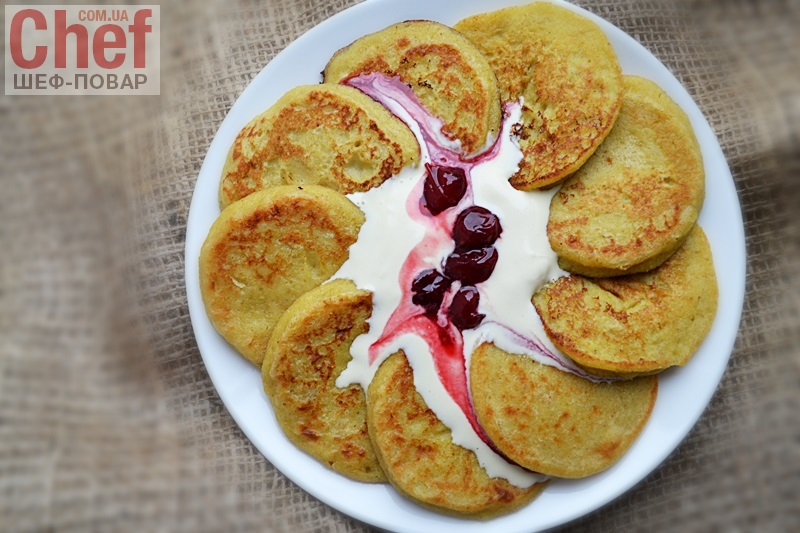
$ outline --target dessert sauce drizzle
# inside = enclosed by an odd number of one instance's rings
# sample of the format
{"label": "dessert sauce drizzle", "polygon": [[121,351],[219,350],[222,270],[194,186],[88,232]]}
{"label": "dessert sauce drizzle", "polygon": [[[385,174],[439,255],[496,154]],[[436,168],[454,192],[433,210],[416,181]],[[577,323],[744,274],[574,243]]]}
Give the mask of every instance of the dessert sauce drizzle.
{"label": "dessert sauce drizzle", "polygon": [[[467,191],[457,205],[434,216],[421,205],[425,175],[424,165],[407,168],[372,191],[348,195],[366,213],[366,220],[344,266],[332,278],[352,279],[359,288],[373,291],[373,314],[369,320],[370,330],[356,339],[351,348],[352,361],[335,382],[340,388],[357,382],[366,390],[381,362],[402,348],[414,371],[415,386],[427,404],[452,431],[454,442],[472,450],[491,477],[503,477],[521,488],[545,479],[508,461],[495,447],[477,420],[469,392],[469,359],[476,346],[489,341],[506,351],[530,356],[540,362],[594,381],[609,381],[586,373],[553,347],[529,298],[543,284],[562,275],[546,237],[546,223],[550,200],[555,191],[517,192],[506,180],[517,170],[522,155],[511,137],[511,128],[520,118],[520,103],[506,104],[502,132],[483,152],[469,159],[460,150],[460,144],[441,134],[442,121],[428,112],[407,86],[398,79],[370,73],[349,79],[346,83],[369,95],[407,124],[419,141],[422,162],[463,169],[467,177]],[[448,319],[447,310],[460,283],[456,280],[446,294],[436,317],[427,316],[423,308],[412,303],[411,285],[417,274],[428,268],[439,269],[454,248],[452,227],[462,209],[478,204],[499,215],[504,230],[498,241],[500,259],[491,277],[477,286],[481,295],[479,309],[487,317],[476,329],[461,331]],[[520,268],[530,270],[521,275]]]}

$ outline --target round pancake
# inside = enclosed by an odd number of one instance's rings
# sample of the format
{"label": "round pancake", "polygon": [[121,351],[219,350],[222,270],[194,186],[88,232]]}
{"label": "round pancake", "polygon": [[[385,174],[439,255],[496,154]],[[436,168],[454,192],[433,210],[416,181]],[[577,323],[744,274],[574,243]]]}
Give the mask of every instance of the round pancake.
{"label": "round pancake", "polygon": [[569,10],[543,2],[539,2],[469,17],[456,24],[455,28],[469,38],[486,57],[496,73],[503,100],[515,100],[523,95],[522,125],[516,129],[524,158],[517,173],[510,180],[513,186],[524,191],[551,186],[577,170],[593,153],[612,129],[620,108],[622,92],[622,74],[616,55],[603,31],[591,21]]}
{"label": "round pancake", "polygon": [[611,383],[596,383],[539,363],[528,357],[506,353],[490,344],[483,344],[473,352],[470,367],[470,384],[473,402],[479,421],[497,447],[511,459],[529,469],[549,475],[567,478],[585,477],[607,469],[617,461],[641,432],[652,410],[657,394],[657,376],[652,376]]}
{"label": "round pancake", "polygon": [[221,208],[256,191],[276,185],[323,185],[346,194],[371,189],[396,174],[405,166],[419,161],[419,145],[407,126],[379,104],[354,88],[331,84],[300,86],[289,91],[269,109],[249,122],[240,132],[230,150],[224,167],[219,192]]}
{"label": "round pancake", "polygon": [[216,330],[238,351],[251,362],[260,366],[264,357],[264,351],[275,323],[296,298],[325,281],[336,272],[348,257],[349,246],[355,242],[364,219],[363,213],[342,194],[320,186],[281,186],[260,191],[228,206],[213,224],[202,248],[199,262],[201,291],[207,313]]}
{"label": "round pancake", "polygon": [[548,225],[548,237],[552,248],[559,256],[559,264],[565,270],[593,277],[611,276],[652,270],[669,257],[680,245],[696,221],[704,199],[704,169],[700,149],[686,114],[655,83],[639,77],[625,76],[625,92],[621,113],[612,132],[590,160],[566,182],[552,200]]}
{"label": "round pancake", "polygon": [[360,74],[375,72],[383,73],[391,77],[396,76],[410,85],[411,89],[430,112],[444,121],[443,132],[452,138],[460,140],[462,149],[469,154],[477,152],[498,134],[501,120],[500,98],[495,75],[484,57],[464,36],[444,25],[429,21],[407,21],[361,38],[336,53],[324,69],[325,82],[338,83]]}
{"label": "round pancake", "polygon": [[334,382],[351,359],[350,346],[355,338],[369,329],[367,322],[372,310],[371,292],[359,290],[350,280],[334,280],[310,291],[296,300],[280,318],[270,338],[262,368],[263,383],[274,409],[277,420],[287,437],[300,448],[334,470],[356,480],[370,482],[387,481],[373,449],[367,429],[365,393],[358,384],[339,389]]}
{"label": "round pancake", "polygon": [[400,493],[422,505],[438,511],[465,517],[485,519],[511,512],[532,500],[545,487],[544,482],[522,490],[501,478],[491,478],[479,464],[473,452],[453,443],[450,431],[426,405],[415,389],[413,373],[403,353],[399,352],[391,356],[381,365],[367,391],[369,431],[381,464],[390,482]]}
{"label": "round pancake", "polygon": [[716,278],[709,244],[700,227],[696,225],[684,243],[672,257],[654,271],[621,277],[593,280],[578,276],[560,278],[535,294],[533,300],[548,335],[555,345],[577,363],[594,373],[627,376],[656,372],[688,362],[710,329],[716,313],[718,294]]}

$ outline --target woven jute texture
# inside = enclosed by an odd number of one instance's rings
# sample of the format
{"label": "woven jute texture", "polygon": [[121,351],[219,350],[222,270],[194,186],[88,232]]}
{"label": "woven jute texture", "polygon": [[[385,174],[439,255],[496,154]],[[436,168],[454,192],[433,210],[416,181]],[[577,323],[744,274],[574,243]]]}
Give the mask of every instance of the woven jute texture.
{"label": "woven jute texture", "polygon": [[[241,91],[272,57],[308,29],[355,2],[351,0],[277,0],[258,3],[240,0],[162,4],[162,84],[160,97],[2,97],[0,108],[0,431],[0,531],[233,531],[339,532],[370,530],[304,493],[263,458],[236,426],[209,380],[192,333],[186,302],[183,249],[187,214],[197,174],[214,133]],[[694,430],[672,455],[642,483],[610,505],[564,528],[570,531],[800,531],[800,237],[800,2],[719,1],[587,0],[579,3],[627,32],[656,55],[690,91],[716,132],[734,175],[744,214],[748,246],[747,295],[737,344],[719,390]]]}

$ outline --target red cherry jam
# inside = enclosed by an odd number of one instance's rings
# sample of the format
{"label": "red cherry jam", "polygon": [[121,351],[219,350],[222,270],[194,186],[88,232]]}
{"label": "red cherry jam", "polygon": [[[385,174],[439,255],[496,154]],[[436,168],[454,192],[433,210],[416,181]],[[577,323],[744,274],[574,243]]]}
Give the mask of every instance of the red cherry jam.
{"label": "red cherry jam", "polygon": [[412,293],[412,303],[425,308],[426,314],[434,316],[436,315],[446,292],[451,286],[452,280],[433,269],[428,269],[419,273],[412,283],[411,287]]}
{"label": "red cherry jam", "polygon": [[478,312],[478,308],[480,297],[477,287],[471,286],[462,286],[456,293],[453,298],[448,314],[451,321],[459,330],[471,329],[477,327],[486,316]]}
{"label": "red cherry jam", "polygon": [[472,206],[463,210],[458,216],[454,225],[453,232],[453,238],[458,248],[465,249],[473,249],[492,245],[499,237],[502,231],[501,225],[497,216],[489,210],[479,206]]}
{"label": "red cherry jam", "polygon": [[463,285],[474,285],[487,280],[493,271],[498,261],[498,251],[492,246],[477,249],[462,251],[457,250],[450,254],[446,260],[444,267],[444,274],[452,279],[456,279],[461,281]]}
{"label": "red cherry jam", "polygon": [[467,191],[468,184],[466,174],[462,168],[441,166],[426,164],[426,175],[423,187],[423,195],[422,204],[431,214],[436,215],[447,209],[456,206]]}

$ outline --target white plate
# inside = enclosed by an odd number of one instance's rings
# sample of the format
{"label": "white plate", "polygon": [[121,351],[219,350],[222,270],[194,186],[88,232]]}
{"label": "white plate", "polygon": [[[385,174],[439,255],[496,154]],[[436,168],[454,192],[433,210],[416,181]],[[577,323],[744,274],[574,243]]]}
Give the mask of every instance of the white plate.
{"label": "white plate", "polygon": [[198,260],[201,246],[219,211],[217,200],[218,185],[226,155],[240,129],[257,114],[263,112],[283,94],[297,85],[319,83],[321,72],[333,52],[366,34],[407,19],[431,19],[450,25],[467,16],[527,1],[451,0],[371,0],[341,12],[312,29],[274,58],[256,77],[238,99],[215,136],[198,177],[188,219],[186,246],[186,278],[189,308],[195,335],[207,370],[221,398],[242,430],[271,463],[306,491],[344,513],[375,526],[391,530],[424,533],[485,531],[528,532],[556,526],[591,512],[625,492],[651,472],[678,446],[702,413],[720,381],[735,340],[743,302],[745,279],[745,242],[740,207],[731,175],[714,133],[685,89],[652,54],[612,24],[569,4],[562,5],[592,19],[606,32],[617,54],[624,73],[641,75],[658,83],[689,115],[702,149],[708,190],[700,221],[710,241],[720,286],[719,310],[710,334],[687,367],[662,373],[655,409],[642,434],[618,463],[601,474],[580,480],[552,482],[542,495],[520,511],[488,522],[475,522],[440,515],[417,506],[396,493],[390,486],[355,483],[329,470],[291,444],[279,428],[264,393],[259,370],[243,359],[215,332],[204,310],[199,289]]}

